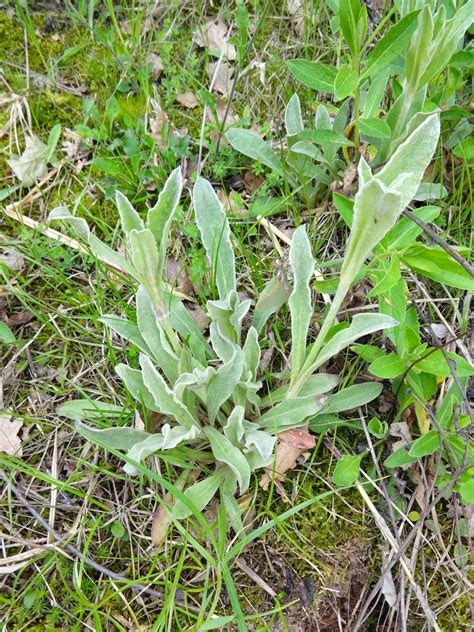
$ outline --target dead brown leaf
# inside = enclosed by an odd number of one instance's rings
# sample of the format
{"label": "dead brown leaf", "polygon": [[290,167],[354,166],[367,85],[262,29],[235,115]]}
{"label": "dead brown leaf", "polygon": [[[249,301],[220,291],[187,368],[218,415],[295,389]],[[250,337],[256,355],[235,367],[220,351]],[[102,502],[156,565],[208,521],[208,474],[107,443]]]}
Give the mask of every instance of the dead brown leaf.
{"label": "dead brown leaf", "polygon": [[209,322],[209,318],[207,314],[197,305],[191,303],[185,304],[185,305],[190,315],[200,330],[203,331],[207,326]]}
{"label": "dead brown leaf", "polygon": [[9,326],[15,326],[25,324],[29,322],[34,319],[34,314],[25,310],[23,310],[18,312],[7,318],[5,322]]}
{"label": "dead brown leaf", "polygon": [[193,109],[198,106],[199,102],[194,94],[190,92],[184,92],[186,93],[176,95],[176,101],[185,107],[189,109]]}
{"label": "dead brown leaf", "polygon": [[228,28],[222,20],[216,21],[209,21],[202,27],[198,29],[194,39],[198,46],[208,49],[211,54],[218,56],[223,52],[225,57],[230,61],[236,60],[236,50],[233,44],[228,43],[227,36]]}
{"label": "dead brown leaf", "polygon": [[160,56],[156,52],[152,52],[149,57],[149,62],[151,65],[151,70],[150,74],[156,81],[160,78],[164,69],[164,65]]}
{"label": "dead brown leaf", "polygon": [[278,435],[278,440],[276,450],[276,456],[274,464],[272,468],[267,468],[260,481],[260,486],[265,490],[267,490],[273,478],[277,481],[284,481],[286,472],[296,467],[299,459],[307,452],[315,446],[315,437],[311,435],[306,427],[292,429],[284,431]]}
{"label": "dead brown leaf", "polygon": [[304,35],[304,15],[301,0],[287,0],[287,10],[290,16],[291,25],[298,36],[303,37]]}
{"label": "dead brown leaf", "polygon": [[216,74],[213,86],[212,91],[222,94],[224,96],[230,93],[233,77],[233,73],[234,71],[232,67],[224,62],[220,63],[219,68],[218,65],[219,61],[208,65],[206,72],[211,81]]}
{"label": "dead brown leaf", "polygon": [[169,283],[183,293],[189,295],[194,292],[194,288],[189,276],[188,272],[185,266],[181,263],[172,255],[167,258],[167,279]]}
{"label": "dead brown leaf", "polygon": [[[230,109],[224,121],[225,114],[227,109],[227,102],[222,99],[218,98],[216,104],[216,113],[218,122],[220,125],[224,124],[229,125],[237,121],[238,118]],[[211,111],[207,108],[206,115],[206,121],[212,124],[214,123],[214,117]]]}
{"label": "dead brown leaf", "polygon": [[247,190],[251,193],[259,189],[265,181],[264,175],[256,175],[249,171],[245,171],[243,175],[244,182]]}
{"label": "dead brown leaf", "polygon": [[247,210],[240,194],[235,191],[231,189],[228,193],[221,189],[216,192],[219,200],[224,207],[226,211],[232,215],[237,216],[247,215]]}
{"label": "dead brown leaf", "polygon": [[20,419],[12,419],[10,415],[0,415],[0,452],[13,456],[21,457],[22,452],[21,447],[21,441],[18,435],[23,423]]}
{"label": "dead brown leaf", "polygon": [[163,150],[166,146],[167,129],[169,125],[169,118],[167,114],[161,109],[150,121],[150,128],[152,137],[155,141],[159,149]]}
{"label": "dead brown leaf", "polygon": [[12,247],[2,249],[0,256],[0,262],[6,265],[10,270],[15,271],[20,271],[24,268],[25,262],[19,251]]}

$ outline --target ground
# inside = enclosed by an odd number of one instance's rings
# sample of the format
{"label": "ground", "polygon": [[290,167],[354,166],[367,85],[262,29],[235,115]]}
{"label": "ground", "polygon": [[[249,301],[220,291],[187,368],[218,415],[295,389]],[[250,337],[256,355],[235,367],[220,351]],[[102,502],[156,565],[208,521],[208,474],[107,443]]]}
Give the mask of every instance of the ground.
{"label": "ground", "polygon": [[[240,245],[238,268],[240,290],[254,300],[272,275],[281,255],[256,218],[269,203],[275,176],[238,154],[222,139],[221,122],[228,97],[209,93],[209,65],[217,59],[195,41],[196,28],[219,18],[228,26],[234,18],[234,3],[108,1],[102,2],[32,2],[29,11],[5,2],[0,17],[2,104],[1,116],[0,199],[6,206],[24,198],[29,189],[20,187],[5,159],[21,150],[25,135],[32,132],[46,142],[53,127],[61,125],[61,139],[48,170],[57,169],[49,182],[20,209],[38,224],[33,229],[7,215],[1,215],[0,247],[11,256],[0,287],[0,319],[14,330],[16,346],[1,346],[0,411],[21,420],[21,453],[11,457],[0,452],[0,540],[11,569],[0,576],[0,626],[6,630],[199,630],[210,612],[224,617],[232,612],[233,600],[221,561],[232,544],[216,508],[210,507],[205,515],[218,537],[214,547],[196,523],[172,533],[158,550],[150,542],[150,524],[165,492],[159,477],[173,478],[172,466],[156,459],[150,466],[155,477],[128,477],[119,460],[84,440],[74,430],[73,423],[56,413],[63,402],[86,396],[132,408],[133,402],[112,368],[121,361],[134,361],[138,351],[103,329],[98,314],[132,315],[134,289],[129,280],[82,253],[42,234],[49,211],[61,204],[75,209],[105,241],[117,243],[117,213],[112,197],[116,187],[125,192],[141,214],[152,203],[171,170],[181,164],[190,188],[200,152],[204,155],[203,173],[227,199],[233,230]],[[348,428],[333,434],[287,476],[283,500],[275,489],[260,491],[256,478],[248,514],[248,533],[267,524],[269,528],[228,561],[233,585],[251,630],[350,630],[380,573],[387,550],[374,517],[356,488],[332,491],[331,477],[338,448],[365,446],[364,437]],[[277,138],[283,124],[285,104],[297,89],[307,118],[319,106],[314,92],[298,84],[285,69],[284,60],[298,56],[334,63],[335,51],[329,26],[330,12],[324,3],[308,3],[299,23],[284,2],[254,0],[247,5],[255,34],[241,64],[229,115]],[[452,551],[460,539],[456,518],[465,509],[440,507],[423,532],[413,570],[443,629],[469,630],[471,601]],[[343,223],[335,211],[329,191],[314,210],[287,195],[270,218],[285,235],[306,219],[316,260],[338,257],[347,235]],[[206,264],[185,196],[171,246],[178,288],[192,295],[197,307],[209,298],[203,274]],[[469,247],[470,172],[467,166],[453,175],[448,202],[444,228],[453,240]],[[282,370],[290,333],[286,310],[266,332],[272,371]],[[364,619],[363,630],[397,629],[382,596]],[[358,377],[370,378],[360,357],[339,357],[333,368],[349,386]],[[422,630],[425,616],[413,594],[407,630]],[[366,417],[390,415],[391,390],[387,384],[385,402],[369,404]],[[384,499],[374,490],[368,490],[384,520],[390,520]],[[345,307],[357,310],[366,291],[362,283]],[[129,585],[94,568],[84,557],[127,578]],[[139,583],[164,593],[159,599],[130,587]],[[416,481],[401,482],[409,508]],[[189,92],[198,103],[190,109],[176,99]],[[215,105],[215,116],[209,113],[202,132],[203,103]],[[315,315],[324,311],[324,300],[317,294]],[[47,525],[40,524],[30,512],[39,511]],[[16,497],[10,483],[23,495]]]}

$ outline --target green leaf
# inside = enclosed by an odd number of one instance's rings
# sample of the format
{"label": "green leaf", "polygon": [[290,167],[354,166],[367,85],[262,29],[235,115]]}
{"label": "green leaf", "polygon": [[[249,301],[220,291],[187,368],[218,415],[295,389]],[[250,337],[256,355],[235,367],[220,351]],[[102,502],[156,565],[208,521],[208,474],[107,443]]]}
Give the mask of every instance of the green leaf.
{"label": "green leaf", "polygon": [[333,195],[333,201],[336,208],[345,222],[349,228],[352,226],[353,216],[353,209],[354,203],[353,201],[338,193],[334,192]]}
{"label": "green leaf", "polygon": [[408,454],[412,457],[419,458],[426,456],[431,455],[439,449],[440,445],[440,438],[438,430],[432,430],[415,440],[411,447]]}
{"label": "green leaf", "polygon": [[112,177],[119,178],[123,177],[124,173],[124,166],[122,160],[103,157],[94,157],[90,165],[96,169],[96,170],[105,174]]}
{"label": "green leaf", "polygon": [[61,124],[56,124],[51,130],[48,137],[47,148],[45,159],[45,163],[49,163],[53,157],[55,151],[59,140],[61,135]]}
{"label": "green leaf", "polygon": [[123,538],[126,533],[125,527],[123,525],[120,521],[115,521],[110,525],[110,530],[112,534],[116,539],[120,539]]}
{"label": "green leaf", "polygon": [[236,286],[235,269],[235,259],[231,241],[231,232],[225,212],[210,183],[199,176],[194,186],[193,193],[193,200],[197,225],[200,231],[202,241],[209,259],[212,263],[212,267],[221,300],[225,300],[231,290],[235,290]]}
{"label": "green leaf", "polygon": [[[208,476],[204,479],[195,483],[187,488],[184,492],[185,497],[197,510],[202,511],[212,499],[216,493],[222,480],[222,475],[213,474],[215,475]],[[178,499],[171,512],[172,516],[175,520],[183,520],[193,513],[192,509],[188,506],[182,500]]]}
{"label": "green leaf", "polygon": [[252,159],[260,161],[271,169],[282,175],[284,174],[284,169],[282,164],[273,150],[266,142],[253,132],[240,128],[232,128],[226,131],[226,138],[233,148]]}
{"label": "green leaf", "polygon": [[400,359],[396,353],[392,352],[389,354],[375,360],[368,368],[369,372],[378,377],[383,378],[393,378],[402,374],[406,368],[404,362]]}
{"label": "green leaf", "polygon": [[467,138],[461,141],[460,141],[458,145],[452,150],[452,154],[457,157],[462,158],[468,161],[472,161],[474,158],[474,138]]}
{"label": "green leaf", "polygon": [[138,230],[132,229],[129,234],[129,240],[130,258],[133,264],[135,271],[135,275],[146,290],[153,302],[158,318],[164,318],[167,313],[166,307],[164,303],[162,291],[162,277],[158,276],[159,266],[159,258],[158,249],[152,232],[148,229]]}
{"label": "green leaf", "polygon": [[339,0],[339,10],[338,14],[339,18],[340,29],[350,50],[353,55],[357,55],[359,48],[359,39],[358,28],[359,17],[361,10],[361,6],[359,0]]}
{"label": "green leaf", "polygon": [[364,405],[378,397],[382,391],[382,384],[375,382],[364,382],[366,383],[356,384],[341,390],[336,393],[329,395],[321,412],[324,414],[331,414],[353,409]]}
{"label": "green leaf", "polygon": [[444,199],[448,194],[447,190],[441,183],[422,182],[419,187],[413,199],[417,201],[438,200]]}
{"label": "green leaf", "polygon": [[383,271],[386,272],[371,291],[366,295],[369,297],[377,296],[388,291],[398,283],[401,277],[400,260],[397,254],[393,254],[391,260],[388,270]]}
{"label": "green leaf", "polygon": [[459,494],[461,495],[462,501],[466,504],[474,504],[474,480],[472,478],[464,482],[459,485]]}
{"label": "green leaf", "polygon": [[199,627],[199,632],[205,632],[209,630],[217,630],[215,629],[223,630],[230,623],[234,622],[236,615],[232,614],[233,615],[221,616],[215,616],[211,619],[208,620]]}
{"label": "green leaf", "polygon": [[303,424],[306,418],[316,414],[320,411],[325,399],[312,396],[301,397],[286,399],[275,405],[261,416],[257,421],[259,427],[268,429],[277,432],[287,428],[293,428]]}
{"label": "green leaf", "polygon": [[150,359],[143,354],[140,354],[140,363],[142,370],[142,374],[144,383],[154,400],[156,406],[163,415],[169,415],[185,428],[189,429],[196,425],[194,418],[184,404],[181,403],[173,392],[168,387],[162,377],[153,365]]}
{"label": "green leaf", "polygon": [[358,123],[360,131],[363,135],[375,138],[391,138],[391,130],[388,124],[384,121],[378,118],[361,118]]}
{"label": "green leaf", "polygon": [[388,426],[387,422],[383,422],[374,416],[368,423],[367,426],[370,433],[374,436],[379,439],[384,438],[387,434],[388,430]]}
{"label": "green leaf", "polygon": [[182,190],[182,177],[180,168],[176,168],[169,176],[161,192],[155,205],[148,211],[147,220],[147,227],[153,234],[160,251],[160,266],[162,263],[167,245],[169,229],[178,207],[179,202]]}
{"label": "green leaf", "polygon": [[[416,240],[417,236],[423,232],[423,229],[416,224],[408,217],[402,217],[386,235],[383,242],[391,250],[398,250],[410,244]],[[426,207],[415,209],[413,212],[417,217],[426,223],[431,222],[439,216],[442,208],[435,206],[426,206]]]}
{"label": "green leaf", "polygon": [[[450,377],[452,372],[446,359],[441,349],[438,349],[416,364],[416,368],[422,371],[441,377]],[[458,377],[468,377],[474,375],[474,365],[470,364],[463,358],[453,352],[447,352],[448,358],[454,362],[456,373]]]}
{"label": "green leaf", "polygon": [[250,467],[243,453],[229,441],[226,436],[214,428],[207,426],[203,429],[210,442],[211,449],[215,458],[219,461],[226,463],[230,468],[236,477],[239,484],[240,492],[243,493],[248,489],[250,481]]}
{"label": "green leaf", "polygon": [[331,358],[335,356],[343,349],[361,337],[368,335],[379,330],[394,327],[398,324],[393,318],[380,314],[357,314],[352,320],[350,326],[336,333],[322,348],[313,365],[315,369]]}
{"label": "green leaf", "polygon": [[269,317],[280,309],[280,307],[288,301],[291,292],[290,288],[276,277],[273,277],[264,288],[259,297],[255,306],[253,320],[253,324],[257,331],[260,333]]}
{"label": "green leaf", "polygon": [[310,61],[302,59],[295,59],[287,62],[287,66],[294,77],[308,87],[321,92],[333,93],[334,89],[334,85],[337,73],[336,68],[319,62]]}
{"label": "green leaf", "polygon": [[81,419],[92,420],[107,417],[120,417],[124,411],[123,407],[109,403],[86,399],[77,399],[66,402],[58,407],[57,412],[58,415],[74,420]]}
{"label": "green leaf", "polygon": [[339,70],[336,77],[334,86],[335,88],[335,97],[336,101],[344,99],[353,93],[357,87],[359,79],[358,75],[347,65],[343,65]]}
{"label": "green leaf", "polygon": [[390,76],[390,70],[388,69],[379,73],[371,78],[370,86],[365,96],[363,108],[363,117],[369,119],[378,115]]}
{"label": "green leaf", "polygon": [[126,235],[132,230],[134,229],[139,231],[145,228],[143,221],[125,195],[123,195],[120,191],[116,191],[116,204],[118,209],[122,227],[122,229]]}
{"label": "green leaf", "polygon": [[405,251],[401,257],[402,262],[416,272],[443,284],[457,288],[470,291],[474,291],[474,280],[467,270],[452,258],[447,252],[436,246],[430,247],[418,242]]}
{"label": "green leaf", "polygon": [[286,107],[285,112],[285,121],[287,133],[288,136],[292,136],[296,135],[301,132],[304,128],[301,114],[301,110],[300,101],[297,93],[293,94]]}
{"label": "green leaf", "polygon": [[117,450],[121,450],[125,451],[130,449],[136,444],[151,436],[149,433],[139,431],[129,427],[118,427],[103,429],[92,428],[88,426],[80,421],[76,421],[75,427],[78,432],[88,440],[94,443],[102,445],[107,449]]}
{"label": "green leaf", "polygon": [[106,325],[120,336],[145,353],[149,353],[149,348],[140,334],[137,324],[113,315],[105,315],[97,320]]}
{"label": "green leaf", "polygon": [[152,396],[144,383],[142,373],[140,370],[131,368],[127,365],[121,363],[116,366],[115,370],[117,374],[122,380],[130,393],[145,409],[160,412],[160,409],[155,404]]}
{"label": "green leaf", "polygon": [[16,338],[14,334],[10,328],[5,323],[0,321],[0,341],[1,343],[10,345],[16,342]]}
{"label": "green leaf", "polygon": [[310,322],[313,312],[311,297],[310,281],[314,273],[314,262],[308,237],[304,226],[300,226],[293,234],[289,257],[290,263],[293,273],[293,290],[289,300],[289,305],[291,316],[292,349],[291,356],[291,377],[293,381],[298,375],[305,359],[307,335]]}
{"label": "green leaf", "polygon": [[336,145],[340,147],[350,147],[354,144],[341,133],[334,130],[322,129],[314,129],[312,130],[307,130],[300,133],[298,137],[301,140],[309,140],[321,146],[330,145]]}
{"label": "green leaf", "polygon": [[[339,382],[339,378],[337,375],[321,373],[317,373],[317,374],[310,376],[301,389],[299,393],[300,397],[314,396],[315,397],[331,390],[336,387]],[[261,400],[261,407],[265,408],[269,406],[274,405],[283,400],[289,388],[289,384],[288,383],[270,392],[266,397]]]}
{"label": "green leaf", "polygon": [[363,79],[378,74],[382,71],[403,52],[406,51],[408,45],[417,26],[417,18],[419,11],[415,11],[407,15],[390,28],[388,32],[377,43],[366,59],[362,76]]}
{"label": "green leaf", "polygon": [[364,453],[357,455],[345,455],[340,458],[337,463],[332,476],[333,483],[340,486],[349,486],[353,484],[359,476],[360,466]]}
{"label": "green leaf", "polygon": [[208,387],[207,394],[207,402],[209,423],[213,423],[221,406],[234,392],[241,378],[244,365],[244,358],[242,350],[235,344],[233,354],[228,361],[219,366]]}
{"label": "green leaf", "polygon": [[373,362],[379,358],[384,356],[384,352],[378,347],[374,345],[370,345],[359,344],[350,347],[352,351],[364,359],[365,361],[370,363]]}
{"label": "green leaf", "polygon": [[400,447],[387,458],[384,463],[385,467],[390,469],[407,465],[414,463],[417,459],[409,454],[405,447]]}

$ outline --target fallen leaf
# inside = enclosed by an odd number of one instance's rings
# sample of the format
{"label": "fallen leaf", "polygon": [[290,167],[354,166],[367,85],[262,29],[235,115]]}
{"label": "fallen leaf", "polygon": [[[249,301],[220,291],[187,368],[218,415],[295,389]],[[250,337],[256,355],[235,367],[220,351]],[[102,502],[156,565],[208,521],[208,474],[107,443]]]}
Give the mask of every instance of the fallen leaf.
{"label": "fallen leaf", "polygon": [[[383,580],[382,582],[381,591],[390,607],[393,608],[397,601],[397,593],[392,573],[390,569],[387,571],[385,571]],[[386,550],[382,549],[382,569],[385,569],[386,564],[389,560]]]}
{"label": "fallen leaf", "polygon": [[301,37],[304,35],[304,16],[303,9],[301,4],[301,0],[287,0],[287,10],[290,16],[291,25],[296,33]]}
{"label": "fallen leaf", "polygon": [[151,136],[155,141],[159,149],[164,150],[166,146],[167,129],[169,125],[169,118],[167,114],[162,110],[156,113],[155,117],[150,120]]}
{"label": "fallen leaf", "polygon": [[25,262],[24,258],[20,255],[19,251],[14,248],[4,248],[0,254],[0,262],[6,265],[10,270],[15,271],[20,271],[24,268]]}
{"label": "fallen leaf", "polygon": [[247,190],[251,193],[257,190],[262,186],[265,181],[264,175],[256,175],[249,171],[244,171],[243,177]]}
{"label": "fallen leaf", "polygon": [[234,45],[228,43],[227,36],[228,28],[222,20],[216,21],[209,21],[202,27],[198,29],[194,39],[198,46],[208,49],[210,53],[219,56],[223,51],[225,56],[228,60],[232,61],[236,59],[236,50]]}
{"label": "fallen leaf", "polygon": [[185,305],[190,315],[193,319],[196,324],[201,331],[205,329],[209,322],[209,318],[207,314],[198,306],[194,304],[190,303]]}
{"label": "fallen leaf", "polygon": [[217,191],[217,196],[221,203],[224,207],[231,215],[238,216],[247,215],[247,210],[243,202],[241,195],[232,189],[227,193],[221,189]]}
{"label": "fallen leaf", "polygon": [[176,96],[176,101],[185,107],[189,109],[193,109],[198,106],[199,102],[194,94],[190,92],[185,92],[187,93],[180,94]]}
{"label": "fallen leaf", "polygon": [[31,186],[38,180],[44,179],[48,172],[47,166],[45,159],[47,152],[47,147],[37,136],[28,136],[25,142],[25,149],[21,156],[14,156],[6,161],[19,181],[26,187]]}
{"label": "fallen leaf", "polygon": [[5,322],[9,326],[15,326],[25,324],[29,322],[34,319],[34,314],[26,310],[23,310],[18,312],[7,318]]}
{"label": "fallen leaf", "polygon": [[354,191],[355,187],[355,179],[357,175],[357,168],[354,163],[350,163],[347,167],[344,174],[343,178],[342,189],[343,194],[346,196]]}
{"label": "fallen leaf", "polygon": [[[234,123],[238,120],[237,116],[233,114],[230,109],[224,122],[225,114],[227,110],[227,102],[222,99],[218,98],[216,102],[216,114],[218,122],[221,125],[225,124],[230,125]],[[206,118],[209,123],[214,124],[214,118],[212,112],[207,108],[206,114]]]}
{"label": "fallen leaf", "polygon": [[218,68],[219,61],[208,65],[206,72],[212,83],[213,78],[214,82],[212,87],[212,91],[222,94],[224,96],[230,93],[233,76],[233,68],[224,62],[220,63]]}
{"label": "fallen leaf", "polygon": [[14,420],[8,415],[0,415],[0,452],[13,456],[21,457],[22,452],[21,449],[21,442],[18,433],[23,425],[22,421],[18,419]]}
{"label": "fallen leaf", "polygon": [[167,260],[167,269],[166,274],[168,282],[175,288],[188,295],[194,292],[194,288],[189,276],[188,272],[185,266],[181,263],[173,256],[169,256]]}
{"label": "fallen leaf", "polygon": [[311,435],[306,427],[282,431],[278,436],[275,461],[271,468],[267,468],[260,481],[260,485],[262,489],[267,490],[272,480],[283,482],[285,478],[285,473],[297,465],[298,459],[315,446],[315,437]]}
{"label": "fallen leaf", "polygon": [[156,53],[152,52],[149,57],[148,63],[151,64],[151,70],[150,74],[156,81],[160,78],[162,73],[164,69],[164,65],[160,56]]}

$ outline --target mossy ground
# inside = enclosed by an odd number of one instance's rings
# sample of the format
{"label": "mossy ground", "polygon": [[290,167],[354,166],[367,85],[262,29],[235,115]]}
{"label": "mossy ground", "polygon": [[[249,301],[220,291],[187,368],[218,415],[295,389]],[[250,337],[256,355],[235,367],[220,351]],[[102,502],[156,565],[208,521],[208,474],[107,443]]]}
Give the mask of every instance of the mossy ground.
{"label": "mossy ground", "polygon": [[[192,586],[197,596],[208,586],[219,585],[219,568],[208,568],[198,549],[175,532],[160,553],[150,548],[149,527],[162,489],[146,479],[128,480],[121,472],[120,463],[82,441],[69,424],[55,414],[58,404],[78,393],[123,404],[128,398],[112,369],[119,361],[136,361],[137,349],[125,347],[105,333],[97,318],[97,313],[129,313],[132,290],[126,282],[85,256],[59,245],[11,220],[3,220],[2,239],[20,252],[25,264],[17,273],[7,272],[0,300],[0,315],[30,312],[33,319],[15,327],[18,342],[13,352],[0,350],[5,369],[2,405],[24,420],[22,460],[0,458],[0,466],[30,491],[35,503],[55,506],[54,525],[85,553],[107,568],[164,589],[170,628],[165,624],[162,605],[145,596],[138,598],[68,555],[57,552],[25,509],[2,494],[0,510],[22,538],[34,531],[45,550],[1,584],[0,612],[7,629],[49,630],[116,629],[194,629],[195,619],[174,601],[175,591]],[[74,206],[106,238],[114,240],[118,216],[109,196],[118,181],[142,210],[160,187],[167,172],[182,160],[195,161],[201,130],[202,106],[190,111],[176,104],[175,95],[189,91],[195,93],[207,86],[206,65],[211,60],[192,42],[197,25],[218,15],[230,21],[234,4],[169,3],[148,32],[142,3],[126,2],[114,15],[96,15],[96,32],[89,28],[86,17],[73,12],[41,10],[30,14],[34,37],[12,7],[0,15],[3,75],[10,92],[27,98],[34,133],[46,142],[51,129],[59,123],[65,131],[84,123],[88,103],[94,103],[100,119],[86,124],[104,132],[104,137],[87,144],[81,170],[72,158],[62,169],[53,187],[24,212],[41,222],[59,203]],[[255,616],[251,629],[262,630],[288,614],[287,630],[340,630],[338,616],[348,622],[363,590],[377,580],[381,565],[380,535],[356,490],[349,490],[323,498],[274,527],[242,551],[243,560],[278,594],[281,605],[298,598],[300,603],[280,615],[256,616],[275,607],[275,601],[237,565],[232,570],[245,613]],[[252,1],[249,9],[255,17],[265,14],[249,55],[232,112],[267,130],[277,130],[282,122],[284,107],[296,86],[282,70],[282,58],[299,55],[334,61],[334,48],[327,28],[328,10],[323,2],[312,5],[319,26],[297,37],[286,14],[285,3]],[[232,225],[249,259],[240,258],[242,282],[250,294],[261,288],[272,271],[276,255],[268,245],[265,259],[254,256],[256,221],[236,216]],[[315,462],[300,467],[289,476],[284,488],[295,506],[327,491],[333,465],[331,455],[322,449]],[[174,138],[175,149],[150,149],[142,122],[150,113],[150,98],[158,99],[174,130],[187,129],[188,145]],[[183,226],[183,236],[175,235],[174,249],[202,284],[203,255],[196,249],[193,225]],[[205,165],[203,172],[217,184],[242,171],[243,159],[224,145],[216,161]],[[463,594],[439,615],[442,629],[468,629],[469,599]],[[272,497],[258,492],[253,513],[254,527],[289,509],[276,493]],[[337,218],[328,212],[321,221],[311,221],[314,243],[326,248],[324,236],[338,231]],[[118,176],[103,172],[92,161],[97,157],[113,159],[124,172]],[[165,68],[158,81],[150,75],[149,52],[158,52]],[[106,120],[106,106],[112,95],[118,99],[121,115],[112,124]],[[274,330],[277,347],[290,337],[285,314]],[[427,590],[429,600],[446,599],[445,586],[435,579]],[[313,113],[317,105],[314,94],[297,87],[306,112]],[[133,129],[139,146],[137,163],[125,145],[129,129]],[[14,184],[8,164],[0,159],[1,189]],[[217,126],[207,123],[203,144],[212,151]],[[220,610],[230,611],[229,597],[223,589],[218,596]],[[353,380],[358,366],[342,366],[343,379]],[[414,609],[412,629],[420,629],[422,615]],[[0,129],[9,121],[9,108],[0,113]],[[3,139],[2,158],[8,157],[8,130]],[[7,201],[19,200],[26,191],[18,190]],[[118,522],[125,528],[120,536],[111,527]],[[354,438],[348,433],[341,440],[350,444]],[[288,208],[290,221],[298,212]],[[376,629],[376,616],[367,629]]]}

